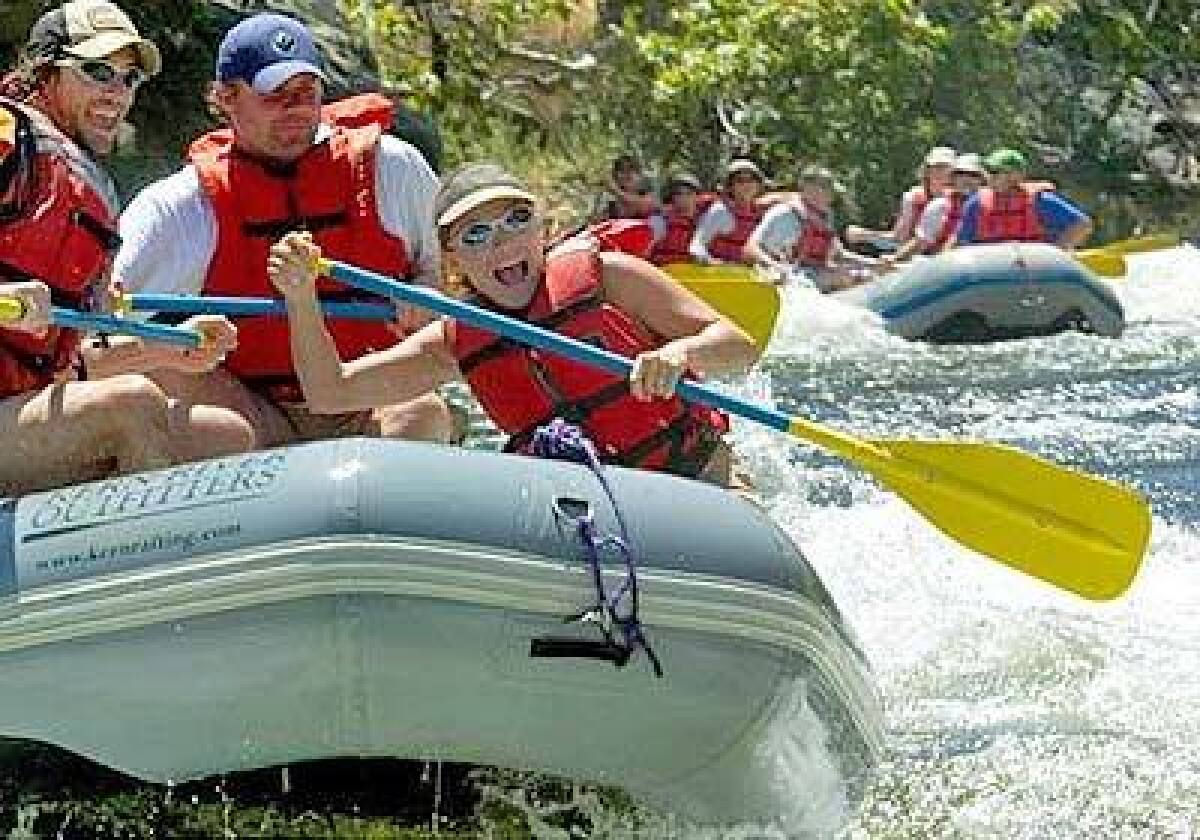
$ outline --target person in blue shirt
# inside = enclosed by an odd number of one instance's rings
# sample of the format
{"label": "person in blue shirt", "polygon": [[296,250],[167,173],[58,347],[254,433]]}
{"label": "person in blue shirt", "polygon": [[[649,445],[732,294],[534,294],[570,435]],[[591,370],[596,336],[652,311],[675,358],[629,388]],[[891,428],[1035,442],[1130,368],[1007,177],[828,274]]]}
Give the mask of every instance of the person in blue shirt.
{"label": "person in blue shirt", "polygon": [[1007,242],[1042,242],[1054,244],[1065,249],[1074,249],[1086,241],[1093,231],[1093,222],[1085,212],[1056,192],[1053,184],[1027,180],[1028,163],[1024,155],[1015,149],[1000,149],[990,153],[983,163],[989,174],[989,185],[980,190],[967,201],[955,245]]}

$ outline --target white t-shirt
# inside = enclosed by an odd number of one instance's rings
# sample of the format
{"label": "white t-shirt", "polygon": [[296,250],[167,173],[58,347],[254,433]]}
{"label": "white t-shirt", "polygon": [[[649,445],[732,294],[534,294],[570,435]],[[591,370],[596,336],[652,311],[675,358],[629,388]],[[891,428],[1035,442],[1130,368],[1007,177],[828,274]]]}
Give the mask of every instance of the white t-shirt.
{"label": "white t-shirt", "polygon": [[700,262],[712,262],[716,260],[708,251],[708,246],[717,235],[727,235],[733,233],[736,228],[736,220],[724,201],[719,200],[712,203],[699,220],[693,235],[689,248],[689,253]]}
{"label": "white t-shirt", "polygon": [[934,199],[927,204],[916,226],[914,234],[922,243],[931,244],[937,241],[950,210],[950,199],[943,195]]}
{"label": "white t-shirt", "polygon": [[766,213],[749,237],[747,244],[753,245],[778,260],[789,260],[795,247],[803,235],[803,221],[791,203],[783,203],[772,206]]}
{"label": "white t-shirt", "polygon": [[[135,197],[120,217],[120,232],[123,242],[114,262],[114,276],[128,292],[199,295],[217,246],[217,220],[192,164],[169,176],[146,187]],[[386,134],[381,137],[376,156],[376,185],[378,212],[384,230],[403,239],[413,264],[413,278],[428,285],[439,285],[439,245],[433,218],[438,179],[416,148],[401,139]],[[317,142],[325,141],[332,132],[327,126],[320,127]]]}

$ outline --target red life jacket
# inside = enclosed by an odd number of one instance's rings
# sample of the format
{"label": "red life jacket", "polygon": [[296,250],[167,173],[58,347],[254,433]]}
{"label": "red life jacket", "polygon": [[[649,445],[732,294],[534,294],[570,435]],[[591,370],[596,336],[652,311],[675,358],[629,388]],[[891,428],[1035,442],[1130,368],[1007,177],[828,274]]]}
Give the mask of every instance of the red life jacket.
{"label": "red life jacket", "polygon": [[947,211],[938,234],[934,241],[923,248],[922,253],[932,255],[940,252],[951,239],[956,236],[962,221],[964,206],[970,195],[951,190],[946,193],[948,204]]}
{"label": "red life jacket", "polygon": [[566,237],[557,244],[579,237],[589,238],[595,242],[600,251],[618,251],[642,258],[647,259],[653,245],[653,232],[648,220],[627,218],[606,220],[583,228]]}
{"label": "red life jacket", "polygon": [[743,262],[742,249],[770,205],[756,201],[750,204],[738,204],[728,200],[723,200],[724,204],[734,218],[735,224],[732,232],[714,236],[708,245],[708,251],[711,256],[721,261],[735,263]]}
{"label": "red life jacket", "polygon": [[1036,200],[1039,193],[1054,189],[1054,185],[1043,182],[1026,182],[1016,190],[1000,192],[986,186],[978,191],[980,201],[974,241],[978,243],[1013,242],[1048,242],[1049,238],[1036,210]]}
{"label": "red life jacket", "polygon": [[[379,137],[391,124],[393,103],[379,94],[368,94],[345,99],[324,107],[321,120],[334,128],[328,140],[313,145],[294,165],[278,170],[237,151],[228,128],[209,133],[193,143],[188,152],[217,219],[218,243],[203,286],[204,294],[243,297],[276,296],[265,271],[269,249],[283,234],[295,230],[310,230],[324,255],[402,279],[411,272],[407,243],[384,230],[378,215],[376,193],[376,162]],[[238,347],[225,362],[230,372],[279,401],[302,401],[291,355],[286,319],[275,317],[240,318]],[[395,344],[398,338],[382,322],[331,321],[328,327],[342,358],[349,360]],[[375,299],[322,277],[317,288],[322,298],[336,300]]]}
{"label": "red life jacket", "polygon": [[657,265],[665,265],[675,263],[685,263],[693,261],[690,251],[690,245],[699,219],[716,198],[712,195],[699,196],[695,215],[686,217],[670,206],[664,213],[666,228],[663,238],[654,245],[650,255],[650,260]]}
{"label": "red life jacket", "polygon": [[829,213],[820,211],[800,199],[792,203],[792,208],[798,217],[801,225],[801,236],[793,248],[792,261],[798,265],[822,268],[827,266],[836,236]]}
{"label": "red life jacket", "polygon": [[[558,417],[581,427],[595,445],[603,462],[663,471],[694,477],[704,469],[722,434],[728,430],[728,420],[720,411],[686,404],[676,397],[642,402],[630,397],[627,379],[546,351],[528,348],[471,325],[447,321],[447,329],[459,367],[488,416],[510,436],[508,451],[525,451],[536,429]],[[566,243],[548,256],[543,283],[522,317],[529,322],[602,347],[630,358],[661,345],[625,312],[599,299],[602,267],[595,244],[582,239]]]}
{"label": "red life jacket", "polygon": [[[77,309],[89,307],[93,284],[105,278],[111,255],[120,244],[116,229],[117,209],[108,179],[86,152],[56,129],[48,119],[15,102],[0,99],[0,106],[16,120],[16,141],[2,162],[0,175],[0,281],[40,280],[50,286],[53,303]],[[43,338],[14,330],[0,329],[0,398],[37,390],[57,380],[78,358],[79,335],[75,331],[51,326]]]}

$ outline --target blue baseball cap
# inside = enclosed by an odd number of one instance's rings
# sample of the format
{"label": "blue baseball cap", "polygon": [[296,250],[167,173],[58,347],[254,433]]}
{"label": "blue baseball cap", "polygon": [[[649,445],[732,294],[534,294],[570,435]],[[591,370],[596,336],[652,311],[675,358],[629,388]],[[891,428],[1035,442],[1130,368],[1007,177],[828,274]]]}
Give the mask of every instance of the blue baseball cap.
{"label": "blue baseball cap", "polygon": [[326,74],[320,69],[321,57],[308,28],[298,21],[279,14],[263,13],[243,20],[227,32],[219,47],[216,66],[216,79],[220,82],[244,81],[260,94],[269,94],[296,75],[311,73],[326,81]]}

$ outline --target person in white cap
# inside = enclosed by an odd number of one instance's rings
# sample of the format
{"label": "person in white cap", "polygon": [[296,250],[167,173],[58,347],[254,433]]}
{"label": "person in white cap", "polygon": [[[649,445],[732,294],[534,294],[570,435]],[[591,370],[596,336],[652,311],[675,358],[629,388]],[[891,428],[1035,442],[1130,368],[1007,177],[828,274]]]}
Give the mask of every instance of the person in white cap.
{"label": "person in white cap", "polygon": [[574,237],[547,251],[536,200],[524,183],[493,164],[468,164],[444,179],[435,210],[445,260],[481,306],[543,325],[633,359],[628,379],[553,354],[527,348],[467,323],[448,319],[431,323],[396,346],[346,364],[340,358],[315,305],[316,247],[308,234],[289,234],[271,251],[271,279],[287,300],[293,351],[306,395],[319,410],[335,412],[379,405],[382,401],[413,395],[447,381],[464,377],[492,421],[510,436],[508,450],[526,453],[538,429],[558,417],[577,425],[593,443],[600,461],[666,472],[728,485],[733,481],[732,452],[722,439],[729,422],[722,412],[681,402],[673,393],[680,378],[688,374],[715,375],[744,370],[760,355],[751,338],[653,265],[630,254],[600,249],[585,237]]}
{"label": "person in white cap", "polygon": [[884,255],[881,259],[890,266],[904,261],[917,254],[926,255],[938,254],[952,246],[958,233],[967,200],[988,181],[981,157],[977,154],[968,153],[958,156],[953,167],[951,187],[940,196],[936,197],[926,206],[916,227],[913,237],[893,253]]}
{"label": "person in white cap", "polygon": [[[272,296],[266,264],[270,245],[291,230],[308,230],[329,256],[395,277],[432,285],[440,283],[438,245],[431,214],[438,180],[417,149],[390,134],[393,103],[378,94],[365,94],[322,106],[326,76],[311,32],[299,21],[277,14],[257,14],[232,27],[219,47],[210,101],[227,125],[193,142],[186,167],[138,194],[121,218],[122,245],[114,272],[126,291],[251,297]],[[204,374],[156,376],[156,380],[185,406],[229,408],[249,427],[254,448],[346,435],[374,435],[448,441],[462,435],[462,422],[437,395],[426,394],[407,403],[331,416],[310,412],[296,378],[284,317],[238,318],[238,348],[219,369]],[[394,324],[341,320],[330,324],[340,352],[351,358],[393,345],[403,331]],[[343,300],[367,298],[330,281],[321,281],[322,295]],[[403,329],[416,329],[425,319],[406,318]]]}
{"label": "person in white cap", "polygon": [[[144,376],[90,373],[79,333],[49,325],[50,302],[76,309],[93,308],[106,290],[111,254],[117,244],[118,197],[113,182],[97,159],[110,153],[140,85],[160,70],[160,54],[119,8],[103,0],[75,0],[45,13],[32,27],[17,68],[0,80],[0,297],[16,302],[21,318],[0,328],[0,432],[6,443],[0,450],[0,494],[12,495],[226,452],[209,432],[211,416],[174,415],[163,391]],[[205,349],[188,353],[160,343],[147,350],[147,365],[169,368],[178,365],[211,367],[235,342],[234,327],[222,318],[199,316],[186,324],[207,336]]]}
{"label": "person in white cap", "polygon": [[752,233],[743,250],[748,261],[767,270],[768,274],[784,280],[798,270],[807,276],[820,291],[829,292],[851,287],[875,278],[880,265],[876,259],[857,254],[845,248],[838,235],[832,207],[835,194],[840,188],[833,173],[824,167],[814,165],[805,168],[798,180],[799,191],[794,198],[771,207]]}
{"label": "person in white cap", "polygon": [[884,231],[868,229],[852,225],[846,229],[847,241],[854,244],[867,244],[886,249],[895,247],[909,241],[921,216],[929,202],[950,188],[951,172],[958,155],[953,147],[937,146],[928,152],[918,170],[919,183],[910,188],[902,196],[899,210],[891,229]]}
{"label": "person in white cap", "polygon": [[769,205],[762,200],[766,186],[766,177],[756,163],[745,159],[734,159],[726,168],[723,195],[709,206],[698,222],[689,247],[689,252],[693,260],[703,264],[744,263],[743,248],[751,233],[761,220]]}

